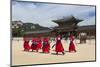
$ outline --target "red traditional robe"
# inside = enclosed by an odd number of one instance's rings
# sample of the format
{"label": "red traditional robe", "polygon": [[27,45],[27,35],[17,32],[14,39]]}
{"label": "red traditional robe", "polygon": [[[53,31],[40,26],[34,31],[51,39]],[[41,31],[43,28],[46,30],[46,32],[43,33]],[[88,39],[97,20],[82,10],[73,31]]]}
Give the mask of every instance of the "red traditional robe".
{"label": "red traditional robe", "polygon": [[75,38],[73,35],[70,35],[70,43],[69,48],[69,52],[73,52],[72,51],[76,52],[75,45],[73,42]]}
{"label": "red traditional robe", "polygon": [[25,40],[27,41],[24,41],[24,51],[29,51],[30,50],[29,41]]}
{"label": "red traditional robe", "polygon": [[63,46],[61,42],[61,36],[60,35],[56,38],[57,42],[56,40],[55,51],[58,52],[64,52],[64,50]]}
{"label": "red traditional robe", "polygon": [[34,38],[32,41],[31,49],[34,50],[38,50],[39,48],[38,47],[38,43],[37,39]]}
{"label": "red traditional robe", "polygon": [[43,46],[42,49],[43,53],[49,53],[50,52],[50,48],[49,39],[45,38],[44,38],[43,42]]}
{"label": "red traditional robe", "polygon": [[38,49],[41,49],[42,47],[42,43],[41,39],[38,39],[38,46],[37,44]]}

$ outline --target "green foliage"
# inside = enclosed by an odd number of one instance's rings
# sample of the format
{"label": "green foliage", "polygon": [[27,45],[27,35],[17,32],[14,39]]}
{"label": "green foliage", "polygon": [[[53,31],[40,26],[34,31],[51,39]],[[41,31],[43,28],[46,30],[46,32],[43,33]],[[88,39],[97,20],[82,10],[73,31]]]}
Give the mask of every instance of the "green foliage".
{"label": "green foliage", "polygon": [[39,25],[40,24],[27,23],[23,23],[23,25],[19,25],[18,28],[14,27],[16,28],[12,28],[12,36],[15,37],[20,37],[24,36],[24,33],[27,32],[37,31],[46,29],[50,29],[48,27],[44,27]]}
{"label": "green foliage", "polygon": [[20,28],[16,28],[12,29],[12,36],[15,37],[22,37],[24,34],[23,28],[19,27]]}

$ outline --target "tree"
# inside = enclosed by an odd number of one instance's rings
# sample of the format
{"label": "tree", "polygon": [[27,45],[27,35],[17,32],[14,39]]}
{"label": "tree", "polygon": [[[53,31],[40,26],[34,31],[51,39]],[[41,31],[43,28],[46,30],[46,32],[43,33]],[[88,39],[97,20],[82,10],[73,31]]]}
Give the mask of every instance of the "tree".
{"label": "tree", "polygon": [[20,37],[24,35],[24,32],[22,27],[18,27],[20,28],[13,28],[12,31],[12,36],[15,37]]}

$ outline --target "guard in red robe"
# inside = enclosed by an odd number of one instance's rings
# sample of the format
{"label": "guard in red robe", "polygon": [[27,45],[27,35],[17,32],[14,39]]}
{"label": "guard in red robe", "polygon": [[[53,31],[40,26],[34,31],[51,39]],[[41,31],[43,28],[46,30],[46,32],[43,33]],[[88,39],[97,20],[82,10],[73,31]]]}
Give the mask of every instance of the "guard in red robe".
{"label": "guard in red robe", "polygon": [[41,49],[42,47],[42,42],[41,38],[37,40],[38,42],[38,46],[37,44],[38,49]]}
{"label": "guard in red robe", "polygon": [[43,53],[49,53],[50,52],[50,48],[49,39],[48,38],[44,38],[43,42],[43,46],[42,49]]}
{"label": "guard in red robe", "polygon": [[29,51],[30,49],[29,40],[25,38],[24,39],[24,43],[23,48],[24,46],[24,51]]}
{"label": "guard in red robe", "polygon": [[56,43],[55,48],[56,53],[58,56],[58,52],[62,52],[63,56],[65,54],[64,51],[63,44],[62,46],[61,40],[61,36],[59,34],[56,39]]}
{"label": "guard in red robe", "polygon": [[70,38],[70,43],[69,48],[69,52],[74,52],[72,51],[76,52],[75,45],[73,41],[74,41],[75,38],[71,33]]}
{"label": "guard in red robe", "polygon": [[37,53],[39,49],[38,44],[39,44],[36,38],[34,38],[32,39],[32,43],[31,47],[32,51],[35,50],[36,50]]}

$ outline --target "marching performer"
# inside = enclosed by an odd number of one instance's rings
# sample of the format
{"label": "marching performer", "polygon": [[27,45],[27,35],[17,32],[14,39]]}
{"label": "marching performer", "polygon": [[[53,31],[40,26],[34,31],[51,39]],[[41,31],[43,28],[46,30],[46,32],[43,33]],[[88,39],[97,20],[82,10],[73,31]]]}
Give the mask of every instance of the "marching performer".
{"label": "marching performer", "polygon": [[29,51],[30,49],[29,40],[28,39],[24,37],[24,43],[23,48],[24,46],[24,51]]}
{"label": "marching performer", "polygon": [[35,50],[36,50],[37,53],[39,49],[38,44],[39,44],[36,38],[34,38],[32,39],[32,43],[31,47],[32,51]]}
{"label": "marching performer", "polygon": [[61,36],[59,34],[56,39],[55,49],[57,56],[58,54],[58,52],[62,52],[63,56],[65,54],[64,51],[63,44],[62,46],[61,40]]}
{"label": "marching performer", "polygon": [[38,46],[37,44],[38,49],[42,49],[42,42],[41,38],[39,39],[39,37],[37,41],[38,41]]}
{"label": "marching performer", "polygon": [[72,51],[76,52],[75,45],[73,41],[75,40],[75,37],[71,34],[69,38],[70,38],[69,50],[69,52],[74,52]]}
{"label": "marching performer", "polygon": [[49,53],[50,52],[50,48],[49,39],[48,38],[44,38],[43,41],[43,45],[42,49],[43,53]]}

